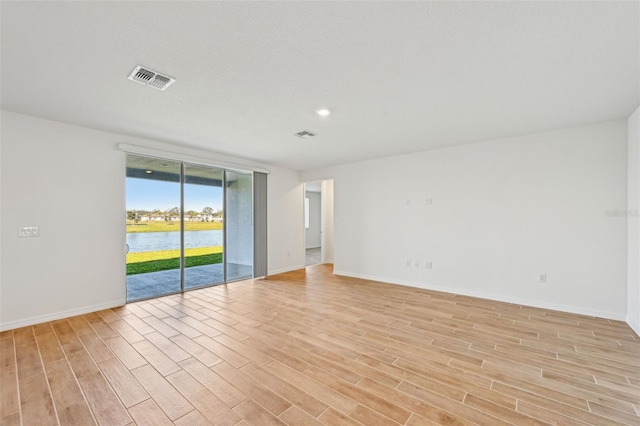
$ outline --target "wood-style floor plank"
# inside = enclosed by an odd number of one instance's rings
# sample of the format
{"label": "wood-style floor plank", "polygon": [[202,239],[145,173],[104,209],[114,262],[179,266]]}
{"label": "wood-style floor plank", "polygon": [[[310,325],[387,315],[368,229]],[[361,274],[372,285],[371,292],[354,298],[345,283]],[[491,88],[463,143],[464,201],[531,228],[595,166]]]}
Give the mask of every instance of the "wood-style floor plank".
{"label": "wood-style floor plank", "polygon": [[62,359],[57,361],[51,362],[46,364],[45,368],[51,393],[57,409],[65,408],[79,402],[84,401],[84,397],[81,391],[76,378],[66,359]]}
{"label": "wood-style floor plank", "polygon": [[174,424],[157,404],[154,400],[149,399],[130,408],[129,412],[137,424],[140,425],[168,426]]}
{"label": "wood-style floor plank", "polygon": [[149,395],[126,367],[122,363],[118,358],[112,358],[99,364],[100,369],[109,383],[112,387],[123,404],[127,408],[133,406],[149,398]]}
{"label": "wood-style floor plank", "polygon": [[280,425],[369,426],[382,425],[592,425],[635,426],[640,424],[640,338],[623,322],[547,310],[332,275],[330,265],[316,265],[305,270],[197,290],[18,329],[0,332],[0,425],[9,425],[223,425],[227,426]]}
{"label": "wood-style floor plank", "polygon": [[13,335],[13,332],[3,332],[0,342],[0,417],[7,419],[1,423],[14,421],[16,413],[18,416],[18,424],[20,420],[19,407],[18,379],[17,375],[16,358]]}
{"label": "wood-style floor plank", "polygon": [[83,391],[88,404],[98,423],[102,425],[126,425],[130,423],[131,419],[123,405],[103,375],[98,372],[78,379],[80,385]]}
{"label": "wood-style floor plank", "polygon": [[58,423],[57,416],[45,374],[41,372],[28,377],[19,379],[19,386],[22,422],[28,425],[54,425]]}
{"label": "wood-style floor plank", "polygon": [[166,377],[167,379],[207,420],[217,425],[226,426],[232,426],[239,422],[241,419],[232,409],[214,395],[195,379],[183,370]]}
{"label": "wood-style floor plank", "polygon": [[14,372],[6,372],[0,376],[0,409],[1,417],[6,417],[18,413],[19,415],[19,400],[17,374]]}
{"label": "wood-style floor plank", "polygon": [[[207,420],[199,411],[195,410],[191,412],[173,422],[174,425],[181,426],[211,426],[215,424]],[[240,423],[236,423],[236,426],[240,426]]]}
{"label": "wood-style floor plank", "polygon": [[234,410],[237,414],[247,420],[251,424],[265,426],[284,426],[286,424],[260,405],[250,399],[249,399],[235,407]]}
{"label": "wood-style floor plank", "polygon": [[163,352],[150,342],[147,340],[142,340],[144,341],[137,342],[132,345],[163,377],[181,370],[178,364],[171,359]]}
{"label": "wood-style floor plank", "polygon": [[88,426],[95,425],[96,423],[95,419],[86,401],[82,401],[63,408],[58,408],[58,415],[61,425]]}
{"label": "wood-style floor plank", "polygon": [[146,365],[131,371],[135,377],[158,404],[165,413],[171,420],[175,420],[193,410],[193,406],[163,377],[154,369],[150,365]]}
{"label": "wood-style floor plank", "polygon": [[328,408],[327,404],[323,403],[299,388],[292,385],[281,378],[266,371],[252,364],[249,364],[241,368],[241,371],[257,380],[268,388],[314,417],[318,416]]}
{"label": "wood-style floor plank", "polygon": [[223,362],[212,367],[212,370],[224,378],[227,382],[231,383],[247,396],[277,416],[291,406],[292,404],[272,391],[263,386],[258,380],[245,374],[231,365]]}
{"label": "wood-style floor plank", "polygon": [[247,399],[247,395],[241,391],[236,387],[195,359],[191,358],[180,363],[181,367],[210,391],[230,407],[234,407]]}

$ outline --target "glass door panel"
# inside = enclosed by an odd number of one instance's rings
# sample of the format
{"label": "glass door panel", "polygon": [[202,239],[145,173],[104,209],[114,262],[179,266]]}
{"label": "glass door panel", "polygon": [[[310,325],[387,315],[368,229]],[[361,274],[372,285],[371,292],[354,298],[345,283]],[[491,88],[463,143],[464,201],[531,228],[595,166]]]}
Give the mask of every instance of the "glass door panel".
{"label": "glass door panel", "polygon": [[166,160],[130,155],[126,156],[126,239],[128,252],[126,256],[127,284],[127,301],[141,300],[182,291],[181,279],[181,163]]}
{"label": "glass door panel", "polygon": [[185,164],[184,169],[184,276],[184,286],[186,290],[224,282],[224,251],[223,192],[224,170],[209,167]]}
{"label": "glass door panel", "polygon": [[225,214],[226,242],[227,281],[231,281],[250,278],[253,276],[253,174],[227,171],[226,176],[226,210]]}

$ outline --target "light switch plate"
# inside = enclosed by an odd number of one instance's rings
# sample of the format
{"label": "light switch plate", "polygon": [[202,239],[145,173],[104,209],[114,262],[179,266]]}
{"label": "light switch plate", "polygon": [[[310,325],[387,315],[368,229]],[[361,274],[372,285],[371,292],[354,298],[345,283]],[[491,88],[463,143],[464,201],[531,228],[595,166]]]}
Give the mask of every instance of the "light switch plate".
{"label": "light switch plate", "polygon": [[39,228],[37,227],[21,227],[18,232],[18,236],[21,237],[38,237],[39,235]]}

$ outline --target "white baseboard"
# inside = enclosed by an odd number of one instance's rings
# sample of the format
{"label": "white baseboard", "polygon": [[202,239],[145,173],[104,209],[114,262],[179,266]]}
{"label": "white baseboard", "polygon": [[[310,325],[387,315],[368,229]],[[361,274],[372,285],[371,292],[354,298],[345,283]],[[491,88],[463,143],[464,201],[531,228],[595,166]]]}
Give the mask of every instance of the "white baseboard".
{"label": "white baseboard", "polygon": [[634,322],[631,318],[627,317],[626,321],[627,323],[638,336],[640,336],[640,324]]}
{"label": "white baseboard", "polygon": [[95,305],[82,307],[38,316],[17,320],[6,322],[0,324],[0,331],[4,331],[37,324],[45,322],[57,320],[102,310],[122,306],[126,304],[126,300],[118,300]]}
{"label": "white baseboard", "polygon": [[345,271],[334,270],[334,275],[365,279],[373,281],[377,281],[390,284],[394,284],[426,289],[460,295],[480,298],[526,306],[589,316],[620,321],[626,321],[625,315],[615,312],[603,311],[580,307],[544,302],[534,300],[517,298],[490,293],[461,289],[418,282],[399,280],[356,273]]}
{"label": "white baseboard", "polygon": [[267,277],[268,276],[284,273],[289,272],[296,270],[303,269],[304,269],[306,265],[299,265],[297,266],[291,267],[273,270],[268,271]]}

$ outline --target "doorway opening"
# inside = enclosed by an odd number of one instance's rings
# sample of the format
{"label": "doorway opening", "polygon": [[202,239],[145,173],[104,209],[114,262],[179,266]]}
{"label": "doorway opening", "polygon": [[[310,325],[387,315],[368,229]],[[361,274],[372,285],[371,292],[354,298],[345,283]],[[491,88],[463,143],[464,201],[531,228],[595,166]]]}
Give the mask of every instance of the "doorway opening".
{"label": "doorway opening", "polygon": [[327,180],[323,181],[318,181],[308,182],[304,184],[304,203],[305,249],[305,266],[308,266],[333,262],[333,180]]}

